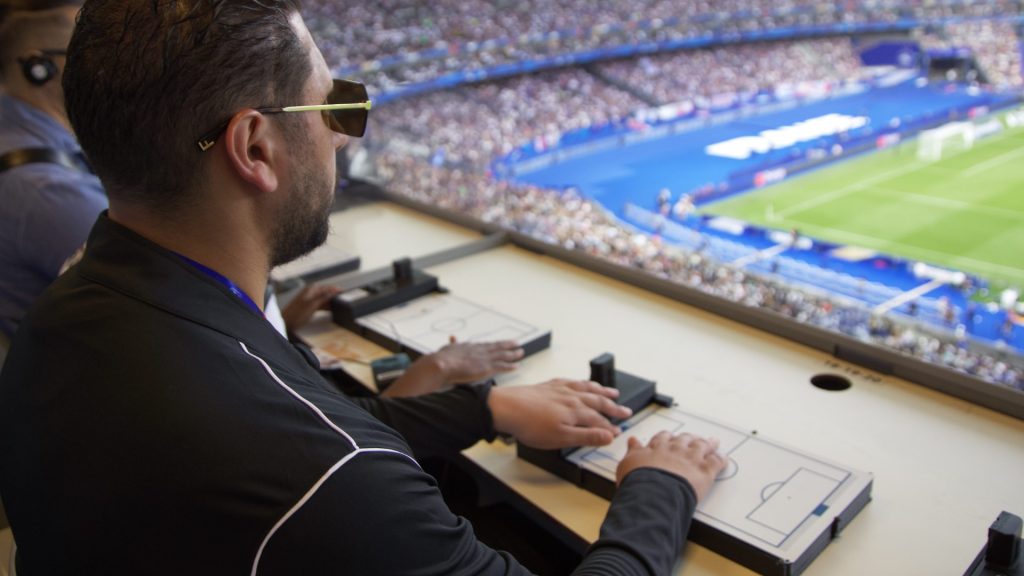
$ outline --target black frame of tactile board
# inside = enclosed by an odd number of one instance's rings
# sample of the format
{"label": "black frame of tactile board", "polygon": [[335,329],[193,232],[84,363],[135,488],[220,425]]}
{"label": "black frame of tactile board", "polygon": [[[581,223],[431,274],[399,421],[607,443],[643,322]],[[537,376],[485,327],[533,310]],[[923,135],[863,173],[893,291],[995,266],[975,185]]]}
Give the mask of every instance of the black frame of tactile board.
{"label": "black frame of tactile board", "polygon": [[1024,541],[1021,537],[1021,518],[1007,511],[1002,511],[988,530],[988,539],[963,576],[1024,576]]}
{"label": "black frame of tactile board", "polygon": [[[696,516],[691,523],[689,539],[765,576],[795,576],[801,574],[820,553],[870,500],[872,479],[829,524],[823,524],[821,530],[796,559],[787,559],[758,547],[702,521]],[[617,388],[620,392],[618,402],[629,407],[635,414],[651,405],[672,406],[672,398],[657,393],[655,382],[614,368],[614,355],[605,353],[590,361],[591,379],[603,385]],[[616,490],[615,482],[570,461],[568,457],[580,448],[540,450],[517,444],[517,456],[603,498],[611,500]]]}
{"label": "black frame of tactile board", "polygon": [[[377,312],[425,295],[440,290],[438,279],[434,276],[410,267],[407,272],[408,278],[399,279],[394,276],[371,281],[364,284],[346,288],[343,292],[331,300],[330,305],[333,321],[337,324],[354,331],[360,329],[355,320],[363,316]],[[346,300],[344,295],[357,290],[365,290],[367,295],[351,300]]]}
{"label": "black frame of tactile board", "polygon": [[[867,504],[871,499],[873,480],[868,483],[846,508],[838,514],[830,525],[825,525],[822,531],[797,559],[789,561],[752,545],[699,520],[696,516],[691,523],[688,539],[746,567],[765,576],[796,576],[802,573],[825,548]],[[520,443],[517,447],[517,456],[571,483],[608,500],[612,499],[616,488],[614,482],[574,464],[566,458],[579,448],[555,450],[540,450],[528,447]]]}
{"label": "black frame of tactile board", "polygon": [[[405,346],[391,335],[368,328],[358,323],[359,318],[393,307],[436,292],[448,292],[439,285],[438,278],[414,267],[408,258],[393,262],[393,275],[381,278],[372,278],[363,283],[347,287],[344,292],[370,289],[368,295],[350,302],[342,298],[344,294],[334,297],[330,304],[333,322],[389,350],[396,352],[405,352],[413,361],[423,355],[421,352]],[[551,330],[523,344],[524,358],[551,346]]]}

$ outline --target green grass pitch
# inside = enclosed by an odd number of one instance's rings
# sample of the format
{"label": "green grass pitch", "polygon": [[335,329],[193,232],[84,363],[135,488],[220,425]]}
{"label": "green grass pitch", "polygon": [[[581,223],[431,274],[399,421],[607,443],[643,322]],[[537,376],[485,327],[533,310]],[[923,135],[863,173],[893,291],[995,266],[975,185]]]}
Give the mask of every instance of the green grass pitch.
{"label": "green grass pitch", "polygon": [[977,141],[970,149],[945,153],[940,161],[928,162],[917,159],[917,141],[907,141],[898,146],[868,154],[705,207],[703,213],[737,218],[760,226],[788,231],[794,228],[808,236],[971,273],[989,280],[995,289],[1011,286],[1024,289],[1024,128],[1017,127]]}

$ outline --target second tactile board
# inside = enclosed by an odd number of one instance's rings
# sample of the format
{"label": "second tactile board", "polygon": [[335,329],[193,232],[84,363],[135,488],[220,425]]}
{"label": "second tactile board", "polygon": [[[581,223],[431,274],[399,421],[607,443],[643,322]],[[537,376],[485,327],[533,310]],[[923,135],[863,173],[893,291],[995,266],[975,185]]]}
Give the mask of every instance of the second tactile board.
{"label": "second tactile board", "polygon": [[728,459],[727,467],[719,476],[711,493],[700,505],[694,519],[694,540],[703,543],[723,554],[764,573],[799,574],[870,498],[872,476],[764,438],[757,434],[689,413],[677,407],[658,407],[643,411],[624,424],[625,431],[609,446],[579,449],[568,456],[568,460],[593,474],[614,483],[616,466],[625,454],[628,438],[635,437],[645,443],[658,432],[664,430],[677,434],[685,432],[701,436],[717,438],[720,442],[719,452]]}

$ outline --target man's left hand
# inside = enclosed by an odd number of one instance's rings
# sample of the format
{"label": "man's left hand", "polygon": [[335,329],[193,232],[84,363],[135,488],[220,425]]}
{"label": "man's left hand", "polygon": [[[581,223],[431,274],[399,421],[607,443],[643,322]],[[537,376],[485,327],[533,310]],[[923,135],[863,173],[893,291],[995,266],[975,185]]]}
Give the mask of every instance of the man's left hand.
{"label": "man's left hand", "polygon": [[442,373],[447,384],[467,383],[482,380],[498,374],[512,371],[517,367],[516,362],[524,356],[524,350],[514,341],[505,341],[478,343],[455,342],[453,338],[451,342],[433,355]]}

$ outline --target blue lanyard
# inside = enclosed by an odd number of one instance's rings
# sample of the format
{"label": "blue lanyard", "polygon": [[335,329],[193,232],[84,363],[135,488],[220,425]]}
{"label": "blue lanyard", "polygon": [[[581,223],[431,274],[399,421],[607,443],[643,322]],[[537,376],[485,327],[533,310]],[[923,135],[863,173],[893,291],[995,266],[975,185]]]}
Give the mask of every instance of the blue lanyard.
{"label": "blue lanyard", "polygon": [[253,310],[262,316],[264,316],[263,312],[260,308],[250,297],[228,278],[214,270],[185,256],[175,253],[180,258],[201,272],[225,286],[232,293]]}

